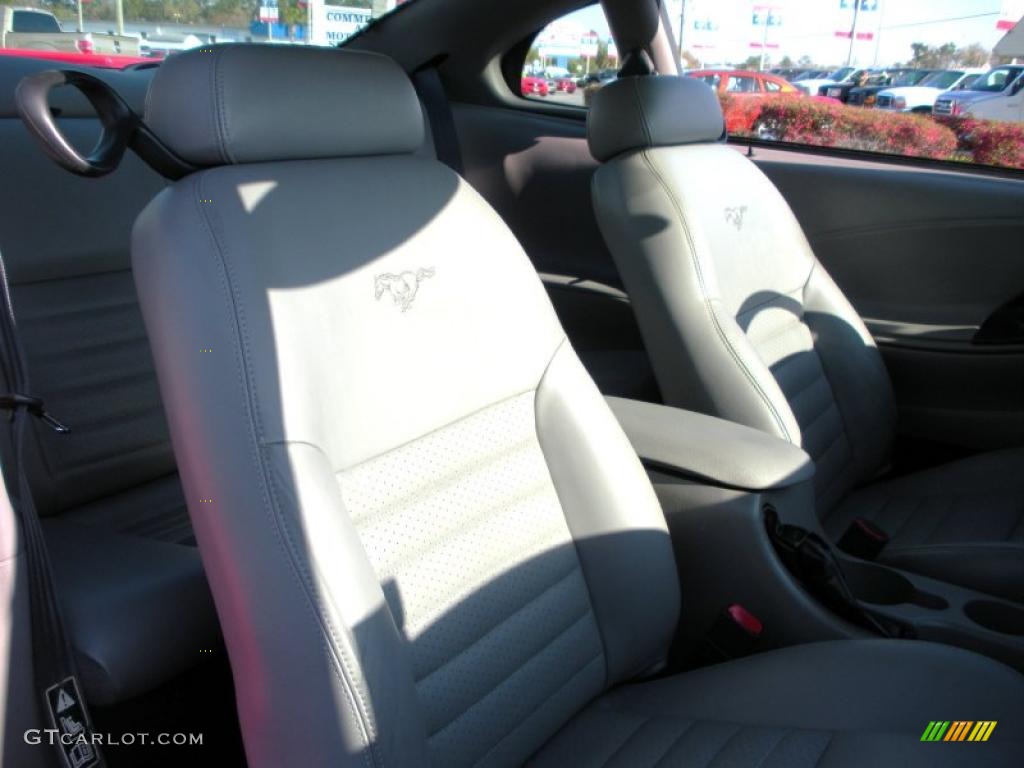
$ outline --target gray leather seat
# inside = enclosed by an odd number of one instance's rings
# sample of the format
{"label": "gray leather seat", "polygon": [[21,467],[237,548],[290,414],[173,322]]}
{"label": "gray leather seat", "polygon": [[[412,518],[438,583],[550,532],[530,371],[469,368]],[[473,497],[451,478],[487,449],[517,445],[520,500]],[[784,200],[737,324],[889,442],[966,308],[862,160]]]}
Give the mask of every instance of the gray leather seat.
{"label": "gray leather seat", "polygon": [[891,386],[882,358],[861,319],[816,259],[784,197],[750,160],[720,142],[724,131],[720,105],[710,89],[697,80],[673,77],[628,77],[603,88],[593,102],[588,125],[591,152],[604,163],[592,182],[597,219],[628,290],[665,403],[733,420],[783,438],[803,447],[816,462],[816,494],[823,527],[837,539],[856,516],[877,522],[891,537],[881,559],[894,565],[1012,599],[1024,599],[1024,448],[989,454],[879,485],[869,485],[887,467],[897,418]]}
{"label": "gray leather seat", "polygon": [[541,764],[628,762],[724,754],[735,764],[755,764],[778,741],[777,760],[852,766],[889,756],[924,766],[951,759],[917,740],[937,711],[1000,719],[999,736],[974,754],[981,763],[1009,765],[1022,757],[1024,679],[1007,667],[968,652],[926,644],[861,641],[807,646],[627,688],[615,688],[661,667],[680,615],[677,575],[664,519],[642,466],[566,339],[531,263],[501,220],[463,180],[435,160],[413,156],[423,137],[423,120],[411,83],[394,61],[360,52],[247,45],[195,50],[167,60],[151,83],[146,120],[179,155],[204,168],[163,190],[140,215],[133,233],[133,267],[189,507],[229,649],[249,765],[515,765],[532,757]]}
{"label": "gray leather seat", "polygon": [[[164,181],[131,156],[114,175],[103,179],[80,179],[61,170],[41,152],[15,112],[13,92],[21,77],[54,63],[4,57],[0,62],[0,163],[6,183],[0,185],[0,242],[33,394],[43,397],[51,413],[71,426],[71,433],[59,436],[43,424],[33,422],[26,460],[38,510],[42,516],[58,587],[87,695],[94,704],[111,704],[146,692],[202,660],[199,650],[220,644],[216,617],[187,516],[129,264],[129,238],[133,218]],[[85,99],[70,89],[60,89],[52,98],[64,131],[78,146],[90,146],[98,134],[98,121]],[[150,74],[144,72],[103,74],[130,103],[141,105]]]}

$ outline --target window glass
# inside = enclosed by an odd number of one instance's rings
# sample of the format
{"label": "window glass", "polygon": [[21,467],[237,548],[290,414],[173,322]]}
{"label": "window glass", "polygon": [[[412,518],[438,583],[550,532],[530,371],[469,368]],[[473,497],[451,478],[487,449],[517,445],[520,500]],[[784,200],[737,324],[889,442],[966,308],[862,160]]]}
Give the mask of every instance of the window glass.
{"label": "window glass", "polygon": [[[531,44],[523,64],[520,88],[523,97],[576,106],[587,106],[594,92],[617,77],[619,62],[617,49],[610,35],[608,25],[600,6],[595,4],[576,11],[551,22],[540,32]],[[547,90],[535,88],[533,84],[538,78],[550,82]]]}
{"label": "window glass", "polygon": [[48,13],[28,10],[15,10],[12,15],[12,31],[16,33],[45,33],[60,32],[60,27],[55,17]]}
{"label": "window glass", "polygon": [[964,77],[965,73],[961,71],[942,71],[929,74],[918,83],[921,87],[926,87],[937,88],[944,90],[953,86]]}
{"label": "window glass", "polygon": [[[192,0],[47,0],[16,0],[16,5],[33,9],[32,13],[16,11],[12,21],[16,31],[62,35],[50,45],[40,45],[38,40],[22,45],[8,43],[7,48],[49,48],[51,58],[54,51],[77,51],[97,58],[83,61],[94,66],[124,66],[137,62],[129,59],[110,59],[110,53],[142,59],[160,59],[184,50],[214,43],[235,42],[269,42],[288,45],[337,46],[381,16],[400,7],[404,0]],[[33,50],[25,50],[25,55],[33,55]]]}
{"label": "window glass", "polygon": [[[1024,0],[1002,0],[986,4],[973,0],[670,0],[664,0],[669,23],[680,46],[682,69],[709,82],[713,73],[729,79],[719,91],[730,136],[785,143],[1024,168],[1024,99],[1014,97],[1018,77],[1024,84],[1024,50],[1007,33],[1024,14]],[[770,72],[796,86],[797,92],[786,92],[766,81],[761,85],[744,74],[726,74],[735,70]]]}
{"label": "window glass", "polygon": [[999,67],[981,77],[971,86],[971,90],[985,92],[999,92],[1004,90],[1020,75],[1024,68],[1020,67]]}
{"label": "window glass", "polygon": [[768,80],[770,81],[764,81],[764,86],[766,91],[770,93],[776,93],[781,91],[781,87],[778,83]]}
{"label": "window glass", "polygon": [[758,91],[758,85],[756,77],[732,75],[729,78],[726,93],[752,93]]}

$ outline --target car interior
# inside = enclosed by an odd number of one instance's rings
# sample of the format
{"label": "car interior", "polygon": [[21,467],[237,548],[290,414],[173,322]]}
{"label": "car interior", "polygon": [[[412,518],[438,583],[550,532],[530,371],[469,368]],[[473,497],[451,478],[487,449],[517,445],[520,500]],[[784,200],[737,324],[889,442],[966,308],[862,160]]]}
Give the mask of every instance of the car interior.
{"label": "car interior", "polygon": [[[413,0],[334,48],[248,44],[206,45],[153,64],[88,71],[77,87],[60,86],[53,61],[0,56],[0,257],[25,393],[44,402],[47,418],[7,419],[2,458],[2,765],[34,768],[73,758],[25,736],[47,726],[28,507],[36,509],[79,688],[99,733],[202,731],[199,746],[102,744],[104,765],[355,765],[1022,766],[1024,754],[1024,173],[726,139],[720,101],[703,81],[681,76],[673,27],[660,0],[601,0],[622,66],[586,108],[521,97],[519,72],[539,29],[586,4],[577,0]],[[999,724],[984,743],[933,744],[921,734],[940,722]],[[18,380],[3,363],[6,391]]]}

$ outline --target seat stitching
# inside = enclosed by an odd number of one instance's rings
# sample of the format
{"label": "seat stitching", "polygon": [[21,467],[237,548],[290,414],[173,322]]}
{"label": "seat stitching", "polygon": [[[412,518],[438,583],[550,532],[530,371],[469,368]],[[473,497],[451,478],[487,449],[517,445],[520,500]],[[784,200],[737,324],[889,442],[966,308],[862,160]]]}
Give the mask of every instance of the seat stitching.
{"label": "seat stitching", "polygon": [[828,738],[821,752],[816,759],[813,768],[817,768],[825,754],[828,752],[832,745],[834,737],[834,733],[830,732],[829,731]]}
{"label": "seat stitching", "polygon": [[733,732],[719,748],[715,752],[711,757],[706,764],[706,768],[711,768],[713,765],[732,741],[743,731],[743,726],[737,726]]}
{"label": "seat stitching", "polygon": [[783,741],[792,733],[792,729],[787,728],[775,742],[768,751],[764,753],[754,768],[761,768],[768,759],[776,750]]}
{"label": "seat stitching", "polygon": [[[954,494],[946,500],[948,505],[942,515],[940,515],[926,536],[923,537],[920,543],[926,545],[930,543],[939,531],[954,512],[957,496]],[[923,503],[927,501],[929,497],[922,497],[919,503]]]}
{"label": "seat stitching", "polygon": [[[348,466],[336,468],[331,465],[333,474],[351,471],[400,449],[415,443],[424,438],[429,437],[449,427],[530,392],[536,392],[537,386],[514,393],[500,400],[483,406],[474,411],[457,417],[432,429],[428,432],[391,447]],[[297,441],[276,439],[264,441],[262,445],[289,444]],[[566,343],[567,337],[563,336],[556,347],[555,353]]]}
{"label": "seat stitching", "polygon": [[[250,348],[246,323],[226,250],[216,233],[216,228],[211,218],[211,206],[204,206],[198,201],[205,196],[202,183],[205,179],[200,175],[192,185],[193,201],[198,217],[211,241],[213,253],[220,267],[218,278],[228,304],[229,313],[234,322],[232,338],[235,344],[235,361],[239,385],[245,394],[243,399],[249,418],[249,454],[254,463],[265,511],[270,519],[276,539],[291,567],[290,572],[307,600],[306,604],[314,620],[321,628],[320,637],[322,645],[334,662],[332,666],[349,702],[350,716],[367,746],[363,751],[363,761],[367,766],[382,765],[376,742],[371,736],[373,730],[365,710],[366,702],[351,672],[346,655],[337,642],[330,620],[318,607],[309,575],[298,560],[291,534],[280,510],[280,505],[260,447],[260,438],[263,431],[254,378],[249,370]],[[323,631],[324,623],[328,627],[333,641],[328,642]]]}
{"label": "seat stitching", "polygon": [[[577,619],[560,631],[540,648],[536,653],[495,683],[488,689],[482,692],[480,696],[464,707],[442,725],[432,730],[427,737],[431,740],[461,720],[482,702],[505,684],[514,676],[534,660],[545,650],[563,638],[585,621],[593,616],[592,611],[588,609],[581,614]],[[594,660],[602,656],[603,652],[599,651],[582,662],[580,666],[555,692],[562,688],[581,671],[591,664]]]}
{"label": "seat stitching", "polygon": [[[823,379],[823,375],[819,368],[808,381],[801,383],[797,389],[786,395],[788,400],[796,401],[815,386],[819,384]],[[797,362],[797,358],[793,357],[776,364],[776,369],[781,370],[788,366],[791,362]]]}
{"label": "seat stitching", "polygon": [[[577,563],[564,574],[532,596],[498,621],[498,622],[487,628],[469,643],[439,665],[425,673],[416,679],[417,685],[427,682],[440,671],[444,670],[508,623],[520,615],[535,603],[540,600],[581,571],[580,567]],[[587,612],[591,610],[588,605]]]}
{"label": "seat stitching", "polygon": [[651,764],[652,768],[657,768],[664,760],[682,741],[685,737],[696,725],[697,720],[690,720],[685,723],[684,728],[661,753],[653,763]]}
{"label": "seat stitching", "polygon": [[[836,404],[834,400],[828,399],[824,407],[819,409],[817,413],[808,421],[800,425],[803,439],[806,440],[807,433],[810,431],[812,426],[834,409],[836,409]],[[842,436],[841,431],[837,438]],[[832,447],[830,442],[828,447]]]}
{"label": "seat stitching", "polygon": [[796,301],[796,295],[802,293],[806,284],[806,280],[802,285],[789,291],[779,291],[776,295],[757,304],[746,308],[736,314],[737,319],[744,317],[757,311],[769,305],[779,303],[784,299],[788,299]]}
{"label": "seat stitching", "polygon": [[[841,401],[836,396],[835,391],[829,378],[824,358],[819,354],[815,335],[808,325],[812,340],[812,347],[816,356],[824,378],[829,387],[833,400],[836,404],[843,434],[850,435]],[[806,306],[806,294],[815,271],[819,266],[819,262],[814,257],[803,288],[801,307]],[[852,441],[848,437],[847,441],[852,458],[856,461],[856,452]],[[843,472],[850,468],[849,463]],[[836,473],[838,477],[844,473]]]}
{"label": "seat stitching", "polygon": [[653,717],[649,715],[645,715],[636,726],[629,731],[617,747],[609,753],[605,759],[601,763],[600,768],[605,768],[614,757],[621,753],[626,746],[644,727],[650,723]]}
{"label": "seat stitching", "polygon": [[[570,685],[582,674],[597,660],[603,657],[603,652],[599,652],[589,659],[564,682],[557,688],[551,694],[545,701],[548,701],[555,695]],[[480,759],[474,762],[478,765],[486,762],[488,757],[523,726],[523,722],[516,724],[497,741]]]}
{"label": "seat stitching", "polygon": [[768,342],[773,340],[789,332],[794,328],[805,326],[802,316],[791,316],[792,319],[782,324],[763,337],[751,338],[750,331],[744,331],[755,347],[762,347]]}
{"label": "seat stitching", "polygon": [[968,553],[976,550],[993,552],[1008,551],[1015,554],[1024,550],[1024,544],[1002,541],[975,541],[973,542],[901,545],[894,547],[890,546],[885,548],[885,556],[889,556],[895,553],[912,554],[944,553],[951,554],[961,552]]}
{"label": "seat stitching", "polygon": [[[554,490],[559,503],[559,509],[566,524],[581,571],[586,589],[589,603],[593,613],[595,603],[591,587],[576,538],[573,534],[565,512],[565,505],[557,483],[551,473],[548,457],[541,439],[539,427],[539,416],[537,411],[540,400],[540,391],[554,362],[568,342],[567,335],[563,337],[553,352],[539,379],[535,388],[534,407],[534,434],[544,459],[545,469],[550,483]],[[608,687],[610,671],[607,661],[607,643],[600,622],[595,620],[598,637],[602,647],[602,655],[605,661],[604,687]]]}
{"label": "seat stitching", "polygon": [[690,248],[690,258],[701,289],[703,303],[718,337],[730,355],[769,411],[785,438],[793,443],[793,438],[773,403],[756,380],[752,373],[726,335],[711,303],[693,239],[690,233],[686,218],[676,197],[655,166],[647,151],[640,151],[644,161],[668,198],[683,226],[681,228]]}
{"label": "seat stitching", "polygon": [[[889,538],[890,542],[895,541],[899,535],[904,531],[913,519],[924,500],[922,498],[918,498],[908,512],[903,518],[895,531],[889,533]],[[892,496],[887,496],[885,502],[879,511],[879,516],[887,509],[891,502],[898,497]]]}

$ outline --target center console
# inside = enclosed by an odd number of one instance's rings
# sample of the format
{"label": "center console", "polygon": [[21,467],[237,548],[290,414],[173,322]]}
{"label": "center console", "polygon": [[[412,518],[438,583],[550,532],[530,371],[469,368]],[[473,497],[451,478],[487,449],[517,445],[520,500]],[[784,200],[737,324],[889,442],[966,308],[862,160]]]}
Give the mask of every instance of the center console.
{"label": "center console", "polygon": [[[753,651],[812,641],[883,634],[952,644],[972,649],[1024,670],[1024,606],[850,555],[827,543],[815,510],[813,462],[804,451],[786,441],[734,423],[662,405],[611,397],[609,404],[648,471],[665,513],[680,573],[683,607],[679,641],[682,655],[697,653],[728,607],[738,605],[759,619],[762,628]],[[779,530],[809,539],[826,555],[835,589],[824,591],[781,554]]]}

